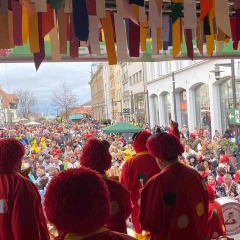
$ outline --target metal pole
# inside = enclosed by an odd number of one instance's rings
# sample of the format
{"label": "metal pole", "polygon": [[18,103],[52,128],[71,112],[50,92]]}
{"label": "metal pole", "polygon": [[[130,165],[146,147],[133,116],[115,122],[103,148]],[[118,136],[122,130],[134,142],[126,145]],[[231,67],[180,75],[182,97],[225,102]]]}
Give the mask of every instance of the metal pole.
{"label": "metal pole", "polygon": [[172,72],[172,79],[173,89],[173,93],[174,107],[174,114],[175,120],[177,123],[177,114],[176,103],[176,99],[175,84],[175,74],[176,73]]}
{"label": "metal pole", "polygon": [[148,116],[148,120],[149,128],[151,129],[150,119],[150,115],[149,102],[149,93],[147,89],[146,93],[147,97],[147,106]]}
{"label": "metal pole", "polygon": [[115,123],[114,118],[114,102],[112,97],[112,118],[114,123]]}
{"label": "metal pole", "polygon": [[[235,72],[234,59],[231,59],[231,67],[232,83],[233,99],[233,108],[237,108],[236,93],[236,87]],[[238,125],[235,125],[235,141],[237,145],[236,157],[238,162],[239,168],[240,166],[239,152],[238,135]]]}
{"label": "metal pole", "polygon": [[[134,102],[133,97],[133,93],[131,90],[131,106],[132,120],[134,117]],[[134,118],[134,120],[135,120],[135,119]]]}

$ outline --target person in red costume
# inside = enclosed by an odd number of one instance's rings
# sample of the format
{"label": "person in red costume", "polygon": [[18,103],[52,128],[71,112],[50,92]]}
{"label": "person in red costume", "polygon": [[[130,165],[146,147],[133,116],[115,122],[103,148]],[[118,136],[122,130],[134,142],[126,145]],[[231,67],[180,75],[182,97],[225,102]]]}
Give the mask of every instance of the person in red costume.
{"label": "person in red costume", "polygon": [[70,169],[62,172],[51,180],[46,192],[44,204],[46,215],[49,221],[56,226],[60,236],[55,239],[64,240],[133,240],[133,238],[124,234],[115,232],[105,228],[105,223],[110,216],[111,208],[110,196],[107,185],[100,174],[88,168],[82,167],[78,169]]}
{"label": "person in red costume", "polygon": [[226,236],[226,231],[221,205],[214,199],[216,198],[214,189],[209,185],[207,184],[208,193],[209,201],[208,220],[208,235],[209,239],[216,239],[221,236]]}
{"label": "person in red costume", "polygon": [[166,240],[189,239],[200,240],[207,239],[208,201],[207,187],[202,178],[195,170],[184,165],[178,161],[178,157],[184,152],[184,148],[180,142],[178,128],[178,124],[172,121],[171,125],[173,129],[172,133],[160,132],[150,137],[147,142],[147,147],[149,152],[156,160],[161,170],[161,172],[150,179],[143,189],[141,195],[141,199],[140,214],[139,218],[142,229],[149,233],[151,240]]}
{"label": "person in red costume", "polygon": [[131,196],[132,208],[132,220],[133,224],[136,234],[136,238],[140,240],[145,238],[145,236],[142,236],[142,230],[139,222],[140,202],[140,192],[143,187],[151,177],[159,173],[160,171],[155,159],[149,154],[146,145],[148,139],[151,135],[151,133],[145,130],[133,136],[133,146],[136,153],[136,156],[126,162],[123,166],[121,176],[121,181],[124,185],[130,192]]}
{"label": "person in red costume", "polygon": [[106,171],[111,168],[111,163],[112,157],[109,152],[110,144],[106,140],[100,141],[94,138],[89,140],[83,149],[81,160],[81,166],[87,167],[100,173],[107,185],[110,193],[111,201],[111,217],[108,219],[107,226],[111,230],[123,233],[127,233],[127,229],[126,222],[127,218],[131,215],[131,209],[130,194],[128,190],[120,183],[116,181],[109,179],[106,175]]}
{"label": "person in red costume", "polygon": [[21,162],[25,152],[23,145],[18,140],[12,139],[4,139],[0,141],[0,240],[26,240],[30,239],[39,240],[49,240],[49,236],[46,223],[41,204],[41,200],[38,191],[33,183],[32,183],[26,178],[20,174],[21,170]]}

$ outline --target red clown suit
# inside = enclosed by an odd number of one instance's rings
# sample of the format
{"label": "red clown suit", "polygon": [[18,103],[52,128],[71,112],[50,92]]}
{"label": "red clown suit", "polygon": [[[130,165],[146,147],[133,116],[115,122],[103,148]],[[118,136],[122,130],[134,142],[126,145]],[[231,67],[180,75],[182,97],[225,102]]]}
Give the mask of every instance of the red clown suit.
{"label": "red clown suit", "polygon": [[208,235],[209,239],[216,239],[221,236],[226,236],[226,231],[221,205],[216,201],[215,200],[215,192],[213,188],[209,185],[207,185],[208,191],[209,201],[208,220]]}
{"label": "red clown suit", "polygon": [[[194,170],[182,164],[178,160],[178,156],[184,152],[184,149],[176,135],[171,133],[159,132],[147,140],[147,147],[151,155],[156,158],[156,160],[162,172],[151,178],[145,186],[141,194],[141,202],[139,219],[143,230],[149,232],[151,240],[176,240],[180,239],[199,240],[208,239],[207,232],[208,208],[208,197],[207,188],[200,175]],[[173,126],[178,124],[172,122]]]}
{"label": "red clown suit", "polygon": [[135,150],[137,155],[130,160],[129,160],[123,165],[121,177],[121,181],[124,185],[130,192],[131,196],[132,208],[132,220],[133,224],[136,234],[136,239],[146,239],[142,235],[142,230],[139,222],[140,202],[140,192],[143,187],[150,178],[160,172],[160,170],[157,164],[155,159],[149,154],[146,146],[146,142],[151,135],[148,131],[143,131],[133,137],[134,143],[133,141],[133,146]]}
{"label": "red clown suit", "polygon": [[120,183],[116,181],[110,179],[104,174],[111,166],[111,161],[112,157],[109,152],[109,148],[110,144],[106,140],[100,141],[94,138],[89,140],[85,146],[84,146],[81,158],[81,166],[87,167],[97,171],[101,174],[108,187],[110,193],[111,201],[111,215],[107,222],[106,226],[111,230],[123,233],[127,233],[127,229],[126,222],[127,218],[131,215],[131,208],[130,195],[128,190]]}
{"label": "red clown suit", "polygon": [[29,180],[18,173],[16,169],[21,167],[21,160],[25,151],[23,145],[18,140],[12,139],[4,139],[0,141],[0,240],[48,240],[49,236],[44,215],[42,210],[40,197],[37,188]]}
{"label": "red clown suit", "polygon": [[88,168],[83,167],[76,169],[71,169],[62,172],[51,180],[46,192],[44,204],[47,217],[50,222],[56,226],[58,232],[63,233],[55,239],[67,240],[134,240],[130,236],[112,231],[105,227],[105,224],[110,215],[111,209],[111,202],[108,188],[105,181],[103,180],[101,175]]}

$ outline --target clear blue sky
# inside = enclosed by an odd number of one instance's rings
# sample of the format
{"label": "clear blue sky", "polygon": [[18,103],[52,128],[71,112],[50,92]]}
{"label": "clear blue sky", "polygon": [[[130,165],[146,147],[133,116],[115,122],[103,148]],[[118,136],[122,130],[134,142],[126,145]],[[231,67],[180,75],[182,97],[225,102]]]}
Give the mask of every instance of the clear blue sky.
{"label": "clear blue sky", "polygon": [[74,62],[70,63],[63,62],[59,63],[43,63],[39,69],[37,73],[35,69],[34,63],[0,63],[0,84],[5,92],[10,93],[14,93],[15,90],[19,88],[27,88],[34,93],[38,101],[38,112],[46,114],[47,108],[49,106],[49,113],[55,116],[56,111],[51,105],[51,100],[52,92],[57,88],[59,83],[66,81],[69,85],[69,86],[77,96],[79,105],[88,101],[91,99],[90,91],[90,87],[88,83],[90,79],[91,63],[76,63]]}

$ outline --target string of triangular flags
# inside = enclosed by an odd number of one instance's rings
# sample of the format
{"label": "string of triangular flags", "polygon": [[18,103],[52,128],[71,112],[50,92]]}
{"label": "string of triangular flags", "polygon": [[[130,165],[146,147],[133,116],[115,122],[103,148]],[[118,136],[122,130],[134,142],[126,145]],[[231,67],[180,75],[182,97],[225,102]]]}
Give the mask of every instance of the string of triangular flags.
{"label": "string of triangular flags", "polygon": [[44,38],[49,35],[51,45],[52,61],[61,61],[63,54],[68,54],[72,58],[79,58],[79,47],[87,47],[90,54],[101,55],[100,42],[105,42],[106,46],[108,62],[111,66],[119,61],[126,61],[131,57],[136,58],[140,57],[140,52],[147,51],[147,39],[152,37],[152,55],[159,55],[162,50],[167,50],[172,46],[172,58],[176,58],[181,51],[181,45],[185,39],[188,56],[192,60],[194,56],[193,45],[193,40],[197,40],[197,46],[201,54],[203,54],[203,46],[206,42],[207,50],[207,55],[211,56],[215,50],[215,40],[218,44],[220,53],[224,49],[224,44],[233,39],[233,49],[237,51],[240,38],[240,0],[234,0],[234,15],[230,17],[229,0],[200,0],[200,16],[197,18],[196,5],[196,0],[172,0],[171,5],[171,15],[163,15],[163,0],[150,0],[148,4],[148,10],[146,13],[145,0],[116,0],[116,13],[106,9],[106,0],[0,0],[0,49],[11,49],[17,46],[22,46],[28,43],[30,51],[33,55],[36,69],[38,69],[45,57],[45,51]]}

